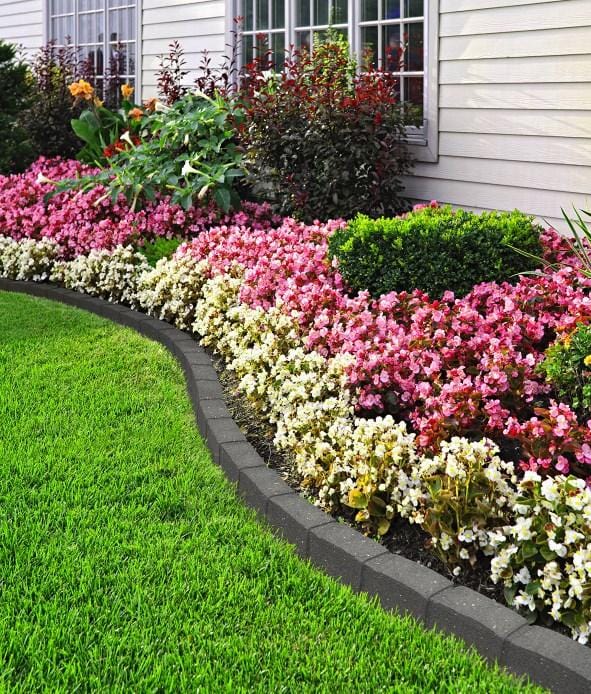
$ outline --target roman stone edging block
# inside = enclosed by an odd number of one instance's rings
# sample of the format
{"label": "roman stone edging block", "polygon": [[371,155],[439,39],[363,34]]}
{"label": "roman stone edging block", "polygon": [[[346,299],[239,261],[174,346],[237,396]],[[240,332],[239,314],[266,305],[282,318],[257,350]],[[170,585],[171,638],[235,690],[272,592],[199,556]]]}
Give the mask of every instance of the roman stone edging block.
{"label": "roman stone edging block", "polygon": [[220,465],[243,499],[271,524],[277,533],[295,545],[300,556],[310,559],[315,565],[359,591],[378,597],[384,609],[414,616],[428,626],[434,626],[459,637],[477,649],[483,656],[560,694],[585,694],[591,690],[591,651],[567,637],[545,628],[528,625],[517,613],[469,588],[454,585],[446,578],[426,567],[389,552],[380,545],[348,526],[335,520],[312,505],[289,487],[274,470],[269,469],[232,419],[223,400],[223,392],[210,359],[204,351],[190,336],[168,324],[122,306],[52,285],[0,279],[0,290],[24,293],[54,300],[87,310],[131,328],[163,344],[174,354],[183,367],[198,426],[210,449],[215,462]]}

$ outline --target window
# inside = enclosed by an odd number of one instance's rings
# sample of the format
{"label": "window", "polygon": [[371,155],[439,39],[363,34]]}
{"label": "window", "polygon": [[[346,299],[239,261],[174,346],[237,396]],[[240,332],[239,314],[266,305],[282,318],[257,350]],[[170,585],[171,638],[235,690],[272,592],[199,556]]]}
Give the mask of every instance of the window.
{"label": "window", "polygon": [[80,59],[89,59],[93,64],[96,76],[97,88],[101,88],[105,75],[112,71],[115,64],[122,80],[134,84],[136,80],[136,38],[137,8],[135,0],[49,0],[48,17],[48,40],[55,40],[59,46],[68,42],[79,48]]}
{"label": "window", "polygon": [[361,8],[359,25],[361,53],[370,59],[372,63],[400,76],[400,97],[402,101],[408,101],[422,108],[424,103],[424,58],[425,54],[424,41],[424,0],[361,0]]}
{"label": "window", "polygon": [[315,36],[322,38],[329,27],[342,33],[361,63],[369,59],[374,65],[387,69],[400,77],[400,96],[403,101],[410,102],[423,109],[423,127],[409,129],[410,141],[424,147],[416,153],[419,159],[431,161],[436,159],[437,133],[437,34],[439,11],[439,0],[227,0],[228,18],[242,17],[241,46],[240,54],[243,65],[268,51],[276,70],[283,64],[285,49],[290,46],[300,49],[312,48]]}

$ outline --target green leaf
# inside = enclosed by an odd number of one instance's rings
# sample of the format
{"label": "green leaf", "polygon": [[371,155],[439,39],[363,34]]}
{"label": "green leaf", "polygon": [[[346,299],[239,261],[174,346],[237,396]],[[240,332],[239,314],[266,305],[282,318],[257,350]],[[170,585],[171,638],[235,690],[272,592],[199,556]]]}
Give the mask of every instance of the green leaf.
{"label": "green leaf", "polygon": [[231,196],[229,190],[225,188],[220,187],[214,190],[214,198],[216,202],[219,206],[224,212],[228,212],[230,208],[231,204]]}

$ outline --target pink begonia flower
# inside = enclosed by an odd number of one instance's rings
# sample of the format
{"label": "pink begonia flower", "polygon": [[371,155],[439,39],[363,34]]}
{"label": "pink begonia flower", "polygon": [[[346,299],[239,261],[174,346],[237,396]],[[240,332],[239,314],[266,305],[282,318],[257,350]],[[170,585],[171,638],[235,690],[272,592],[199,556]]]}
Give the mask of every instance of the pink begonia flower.
{"label": "pink begonia flower", "polygon": [[571,265],[537,275],[522,276],[513,283],[481,283],[462,299],[447,291],[439,301],[420,291],[392,293],[373,299],[367,292],[349,293],[334,261],[327,260],[329,235],[345,224],[341,219],[307,225],[273,216],[269,206],[245,204],[242,211],[224,217],[211,207],[182,210],[163,197],[132,213],[122,198],[112,203],[99,187],[85,194],[61,193],[46,203],[43,198],[53,187],[45,179],[58,180],[89,172],[79,162],[40,160],[24,174],[0,178],[0,233],[17,238],[55,238],[65,258],[87,253],[91,248],[109,248],[136,240],[180,235],[190,239],[177,250],[206,260],[212,276],[240,266],[244,273],[239,299],[249,306],[267,309],[276,306],[294,319],[306,347],[328,357],[348,353],[353,361],[347,372],[348,385],[362,414],[379,414],[387,411],[409,423],[418,435],[417,443],[431,452],[452,435],[488,436],[496,440],[509,437],[520,450],[521,469],[566,471],[576,461],[591,466],[591,422],[578,416],[566,403],[548,402],[551,390],[537,369],[548,343],[591,315],[591,280],[579,271],[580,264],[563,238],[554,229],[545,230],[541,238],[546,261]]}

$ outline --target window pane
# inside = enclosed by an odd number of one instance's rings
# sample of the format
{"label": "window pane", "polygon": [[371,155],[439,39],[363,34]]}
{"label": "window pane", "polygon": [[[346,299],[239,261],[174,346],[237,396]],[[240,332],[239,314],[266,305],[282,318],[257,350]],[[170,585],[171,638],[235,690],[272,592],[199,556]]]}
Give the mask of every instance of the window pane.
{"label": "window pane", "polygon": [[424,67],[424,52],[423,29],[422,23],[406,24],[407,36],[407,45],[405,53],[405,69],[409,71],[422,71]]}
{"label": "window pane", "polygon": [[[109,7],[119,7],[124,6],[135,5],[135,0],[109,0]],[[100,0],[99,1],[99,4],[103,4],[100,1]]]}
{"label": "window pane", "polygon": [[364,65],[377,67],[378,61],[378,26],[373,26],[369,27],[361,27],[361,37],[362,57]]}
{"label": "window pane", "polygon": [[60,45],[65,45],[67,38],[69,43],[72,43],[74,38],[74,20],[73,16],[68,16],[51,19],[51,38],[55,40]]}
{"label": "window pane", "polygon": [[296,33],[295,44],[296,49],[302,51],[310,51],[310,31],[301,31]]}
{"label": "window pane", "polygon": [[130,40],[135,38],[135,13],[133,8],[128,9],[112,10],[109,13],[109,23],[110,41],[113,42]]}
{"label": "window pane", "polygon": [[73,13],[73,0],[52,0],[51,5],[51,14],[55,15],[60,14]]}
{"label": "window pane", "polygon": [[423,16],[424,10],[424,0],[405,0],[405,17],[414,17]]}
{"label": "window pane", "polygon": [[253,31],[253,0],[244,0],[243,6],[244,20],[244,29],[247,31]]}
{"label": "window pane", "polygon": [[361,7],[361,17],[362,21],[372,21],[378,19],[378,0],[362,0]]}
{"label": "window pane", "polygon": [[79,14],[79,30],[78,39],[80,44],[96,43],[104,40],[104,12],[98,12],[100,13]]}
{"label": "window pane", "polygon": [[285,28],[285,4],[284,0],[273,0],[272,7],[272,28]]}
{"label": "window pane", "polygon": [[275,70],[279,71],[283,69],[285,58],[285,34],[282,32],[273,34],[272,40],[273,44],[273,66]]}
{"label": "window pane", "polygon": [[101,3],[101,0],[78,0],[78,10],[83,11],[103,9],[104,7],[104,0]]}
{"label": "window pane", "polygon": [[269,28],[269,9],[268,0],[256,0],[256,30],[265,29]]}
{"label": "window pane", "polygon": [[404,79],[405,102],[406,101],[410,102],[420,108],[422,113],[424,96],[423,93],[423,77],[409,77]]}
{"label": "window pane", "polygon": [[314,0],[314,25],[329,25],[329,4],[328,0]]}
{"label": "window pane", "polygon": [[104,57],[102,45],[95,45],[91,46],[85,46],[80,49],[80,56],[82,60],[88,59],[93,66],[95,74],[99,76],[104,74]]}
{"label": "window pane", "polygon": [[310,0],[298,0],[296,8],[296,26],[310,26]]}
{"label": "window pane", "polygon": [[397,72],[401,70],[401,55],[400,24],[386,25],[382,27],[383,31],[383,49],[382,64],[385,69],[392,72]]}
{"label": "window pane", "polygon": [[242,50],[242,54],[243,64],[246,65],[252,62],[254,57],[253,50],[253,36],[248,36],[243,38]]}
{"label": "window pane", "polygon": [[401,17],[400,8],[400,0],[383,0],[384,12],[384,19],[398,19]]}
{"label": "window pane", "polygon": [[331,19],[333,24],[342,24],[347,22],[348,12],[348,0],[333,0],[333,4],[332,15]]}

